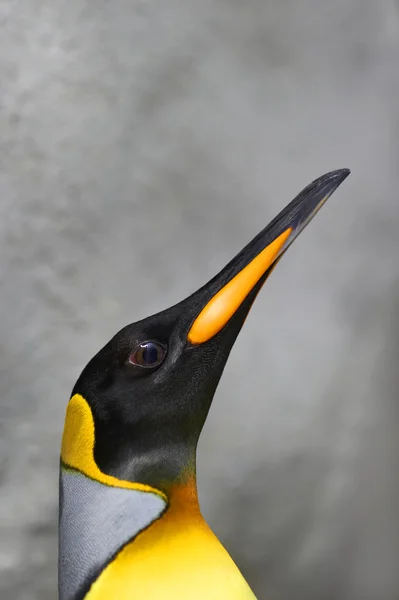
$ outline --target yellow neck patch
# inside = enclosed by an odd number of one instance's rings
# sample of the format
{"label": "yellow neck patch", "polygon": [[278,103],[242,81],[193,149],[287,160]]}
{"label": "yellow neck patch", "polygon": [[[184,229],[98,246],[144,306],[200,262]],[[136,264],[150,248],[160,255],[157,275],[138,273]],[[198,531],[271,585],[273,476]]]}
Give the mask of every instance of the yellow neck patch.
{"label": "yellow neck patch", "polygon": [[101,472],[94,459],[95,427],[92,412],[90,407],[86,400],[80,394],[75,394],[70,400],[67,407],[65,423],[61,451],[61,458],[63,463],[67,466],[77,470],[94,480],[109,486],[136,490],[155,493],[167,501],[165,494],[158,490],[147,485],[119,479]]}

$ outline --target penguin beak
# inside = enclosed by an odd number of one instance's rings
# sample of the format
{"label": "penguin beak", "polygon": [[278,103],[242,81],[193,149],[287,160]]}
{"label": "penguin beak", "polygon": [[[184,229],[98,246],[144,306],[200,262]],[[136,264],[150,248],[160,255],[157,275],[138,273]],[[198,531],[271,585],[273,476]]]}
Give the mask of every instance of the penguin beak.
{"label": "penguin beak", "polygon": [[284,253],[338,187],[350,174],[350,169],[341,169],[326,174],[313,181],[213,279],[196,294],[206,302],[190,327],[187,338],[192,345],[199,345],[208,341],[220,332],[259,283],[262,285]]}

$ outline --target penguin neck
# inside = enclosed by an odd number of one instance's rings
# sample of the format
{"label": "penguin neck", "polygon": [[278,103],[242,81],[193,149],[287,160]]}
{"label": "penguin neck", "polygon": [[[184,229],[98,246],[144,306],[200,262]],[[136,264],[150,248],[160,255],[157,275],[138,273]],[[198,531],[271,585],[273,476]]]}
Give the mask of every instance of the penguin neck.
{"label": "penguin neck", "polygon": [[167,458],[162,470],[162,476],[156,480],[149,478],[144,478],[144,482],[163,493],[167,499],[168,505],[170,510],[179,510],[185,513],[196,513],[200,511],[199,506],[197,486],[196,465],[196,447],[183,447],[176,453],[179,457],[178,461],[171,454],[163,453]]}
{"label": "penguin neck", "polygon": [[167,493],[168,503],[168,511],[174,515],[177,520],[181,519],[185,520],[190,517],[203,520],[199,503],[196,478],[195,473],[189,473],[191,474],[170,487]]}
{"label": "penguin neck", "polygon": [[172,523],[178,531],[181,525],[185,527],[192,526],[197,526],[204,527],[205,521],[201,512],[198,495],[196,471],[196,456],[194,451],[190,456],[189,460],[185,461],[184,466],[180,469],[178,477],[173,480],[164,478],[159,480],[159,482],[153,481],[151,484],[154,489],[158,489],[160,493],[163,493],[166,500],[165,510],[161,520],[167,523]]}

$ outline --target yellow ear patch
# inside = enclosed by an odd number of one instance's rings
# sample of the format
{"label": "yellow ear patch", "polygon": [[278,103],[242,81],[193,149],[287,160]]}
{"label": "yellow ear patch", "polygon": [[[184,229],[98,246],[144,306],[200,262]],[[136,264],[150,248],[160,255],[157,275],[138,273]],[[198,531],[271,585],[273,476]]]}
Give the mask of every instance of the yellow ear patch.
{"label": "yellow ear patch", "polygon": [[155,493],[160,496],[165,500],[167,500],[166,496],[158,490],[147,485],[119,479],[101,472],[94,459],[95,427],[92,412],[90,407],[86,400],[79,394],[75,394],[70,400],[67,407],[65,423],[61,451],[61,457],[62,461],[66,466],[77,470],[94,480],[109,486]]}
{"label": "yellow ear patch", "polygon": [[290,227],[274,240],[218,292],[215,295],[202,310],[192,325],[188,335],[189,342],[195,345],[204,343],[209,340],[222,330],[260,279],[277,258],[281,250],[292,232]]}

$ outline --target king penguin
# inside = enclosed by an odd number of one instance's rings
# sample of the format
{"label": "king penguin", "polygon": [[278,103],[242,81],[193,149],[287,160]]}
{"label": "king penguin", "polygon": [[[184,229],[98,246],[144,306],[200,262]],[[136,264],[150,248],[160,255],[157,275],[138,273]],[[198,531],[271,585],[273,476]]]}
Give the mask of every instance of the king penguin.
{"label": "king penguin", "polygon": [[230,352],[256,296],[280,258],[329,197],[349,174],[349,169],[341,169],[324,175],[312,182],[211,281],[177,305],[122,329],[88,363],[74,387],[67,407],[60,462],[59,567],[59,599],[66,600],[249,600],[255,596],[234,562],[202,517],[198,501],[196,481],[196,448],[216,389]]}

